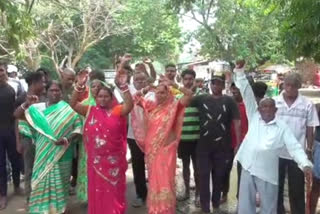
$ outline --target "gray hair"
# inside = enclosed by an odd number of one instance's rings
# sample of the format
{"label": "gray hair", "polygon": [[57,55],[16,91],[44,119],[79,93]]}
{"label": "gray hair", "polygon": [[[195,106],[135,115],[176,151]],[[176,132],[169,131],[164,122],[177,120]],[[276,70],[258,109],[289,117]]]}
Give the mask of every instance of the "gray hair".
{"label": "gray hair", "polygon": [[300,74],[296,73],[291,73],[287,75],[286,75],[284,80],[284,84],[287,84],[285,83],[290,82],[294,84],[297,88],[301,88],[302,84],[302,79]]}
{"label": "gray hair", "polygon": [[269,104],[269,102],[273,104],[275,107],[276,105],[275,100],[272,98],[266,97],[262,99],[261,99],[259,103],[259,105],[264,104],[262,103],[268,102]]}

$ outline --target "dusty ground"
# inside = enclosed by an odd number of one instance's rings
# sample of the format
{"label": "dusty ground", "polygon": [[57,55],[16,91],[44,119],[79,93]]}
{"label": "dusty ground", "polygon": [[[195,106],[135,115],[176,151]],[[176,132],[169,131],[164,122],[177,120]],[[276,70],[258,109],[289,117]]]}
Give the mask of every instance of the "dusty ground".
{"label": "dusty ground", "polygon": [[[228,202],[222,205],[220,211],[214,212],[213,214],[236,214],[236,199],[235,194],[237,179],[236,170],[233,170],[231,177],[231,184]],[[9,191],[9,201],[7,209],[3,211],[0,211],[1,214],[26,214],[25,208],[24,197],[18,196],[13,196],[12,191],[12,187],[10,184]],[[128,207],[127,214],[146,214],[146,207],[138,208],[133,208],[130,203],[135,197],[135,188],[134,188],[132,171],[131,164],[127,172],[127,191]],[[177,214],[201,214],[200,210],[194,206],[194,193],[193,191],[190,199],[184,202],[178,202],[177,207]],[[68,214],[87,214],[86,205],[78,202],[75,197],[71,197],[69,205],[70,211]],[[183,184],[181,172],[181,167],[177,169],[177,175],[176,179],[177,183],[177,194],[183,193]],[[289,204],[286,202],[286,206]],[[181,164],[180,162],[177,163]]]}
{"label": "dusty ground", "polygon": [[[7,209],[3,211],[0,211],[0,213],[7,214],[26,214],[25,207],[24,198],[20,196],[13,196],[12,191],[12,187],[10,184],[9,191],[9,201]],[[127,214],[146,214],[146,207],[138,208],[134,208],[130,205],[130,201],[135,198],[135,190],[133,182],[132,170],[131,166],[127,172],[127,191],[128,207]],[[221,213],[235,213],[236,205],[236,200],[234,191],[236,187],[236,175],[234,175],[235,170],[232,174],[231,183],[231,190],[229,198],[228,203],[227,203],[221,207]],[[192,197],[188,200],[184,202],[178,203],[177,208],[177,214],[196,214],[201,213],[199,209],[195,208],[194,203],[194,192],[192,192]],[[86,205],[78,203],[75,197],[70,197],[70,214],[86,214]],[[177,194],[181,194],[183,192],[183,188],[181,172],[181,168],[178,168],[177,171],[178,172],[177,179]]]}

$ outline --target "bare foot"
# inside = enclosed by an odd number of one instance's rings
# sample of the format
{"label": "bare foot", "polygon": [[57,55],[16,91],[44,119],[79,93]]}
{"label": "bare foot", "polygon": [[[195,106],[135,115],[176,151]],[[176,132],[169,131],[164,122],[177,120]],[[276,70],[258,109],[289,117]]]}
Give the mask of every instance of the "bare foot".
{"label": "bare foot", "polygon": [[0,201],[0,210],[2,210],[6,208],[7,204],[7,197],[5,196],[1,196]]}

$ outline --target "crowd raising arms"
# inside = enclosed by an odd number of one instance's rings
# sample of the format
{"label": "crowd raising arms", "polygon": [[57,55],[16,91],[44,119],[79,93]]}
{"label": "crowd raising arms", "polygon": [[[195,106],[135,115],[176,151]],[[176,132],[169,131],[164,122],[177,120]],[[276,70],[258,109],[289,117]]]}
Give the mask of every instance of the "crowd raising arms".
{"label": "crowd raising arms", "polygon": [[[240,117],[237,104],[231,97],[221,94],[225,84],[224,76],[214,75],[210,82],[212,94],[198,94],[200,88],[196,88],[194,71],[189,71],[190,81],[183,77],[183,88],[176,81],[176,66],[169,64],[166,68],[165,75],[160,75],[159,83],[155,86],[156,73],[151,60],[147,58],[136,65],[133,74],[129,63],[133,59],[129,53],[119,59],[116,69],[115,84],[121,95],[121,102],[115,95],[115,91],[100,80],[89,78],[89,68],[77,73],[74,87],[68,87],[74,80],[74,71],[70,69],[63,73],[64,86],[54,81],[46,85],[46,94],[43,93],[45,82],[42,75],[33,78],[23,102],[16,109],[14,113],[15,118],[20,119],[19,127],[21,136],[32,139],[35,146],[35,167],[32,174],[31,185],[27,200],[30,212],[38,211],[42,214],[51,209],[53,214],[66,212],[66,205],[73,147],[82,133],[82,139],[79,143],[83,143],[87,157],[86,164],[87,170],[88,214],[114,213],[123,214],[127,211],[126,194],[126,172],[128,165],[126,158],[127,136],[127,120],[136,140],[132,141],[143,154],[148,173],[148,191],[140,206],[146,201],[148,214],[174,214],[176,209],[176,190],[175,179],[177,150],[180,145],[184,155],[196,154],[196,205],[205,213],[219,208],[222,193],[227,195],[228,189],[224,189],[224,181],[228,180],[234,156],[242,168],[241,173],[238,210],[238,214],[248,214],[255,213],[255,197],[258,192],[261,198],[261,214],[276,212],[278,204],[278,160],[281,149],[286,148],[293,159],[305,174],[306,178],[310,181],[312,164],[308,159],[303,149],[293,134],[277,116],[276,102],[272,99],[264,98],[257,104],[250,86],[244,75],[244,61],[237,62],[234,72],[235,87],[240,89],[249,122],[248,134],[242,134]],[[308,149],[311,150],[313,139],[313,125],[306,128]],[[187,136],[188,132],[198,136],[189,141],[185,137],[182,144],[181,132]],[[192,127],[188,124],[191,120],[198,121],[199,129]],[[24,146],[17,140],[17,151],[22,153]],[[212,196],[210,196],[210,173],[213,177]],[[189,188],[188,180],[188,173],[184,173],[185,185]],[[189,189],[180,200],[188,200]],[[134,84],[129,84],[132,75]],[[186,165],[183,170],[190,166],[188,160]],[[146,64],[150,70],[150,76],[147,71]],[[144,79],[140,85],[138,78]],[[47,193],[39,196],[40,191]],[[194,148],[191,153],[187,148]],[[232,146],[230,140],[236,142]],[[56,192],[64,193],[57,196]],[[132,163],[135,169],[137,163]],[[138,184],[135,182],[138,194]],[[1,207],[6,207],[2,202]]]}

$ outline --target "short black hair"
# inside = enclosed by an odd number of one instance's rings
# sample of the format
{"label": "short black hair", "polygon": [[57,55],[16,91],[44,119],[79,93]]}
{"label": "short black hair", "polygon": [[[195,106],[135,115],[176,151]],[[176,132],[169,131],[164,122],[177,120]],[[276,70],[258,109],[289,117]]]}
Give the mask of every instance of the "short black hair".
{"label": "short black hair", "polygon": [[195,79],[196,75],[196,72],[194,70],[190,69],[186,69],[182,71],[184,72],[181,73],[181,77],[184,78],[185,75],[192,75]]}
{"label": "short black hair", "polygon": [[104,82],[105,80],[105,76],[104,72],[98,70],[94,70],[89,74],[90,78],[90,81],[96,80],[96,79]]}
{"label": "short black hair", "polygon": [[42,72],[47,78],[49,74],[49,71],[45,68],[41,67],[37,69],[36,72]]}
{"label": "short black hair", "polygon": [[254,83],[253,82],[252,89],[254,93],[255,97],[262,98],[264,97],[268,88],[267,84],[263,82],[259,81]]}
{"label": "short black hair", "polygon": [[63,88],[61,82],[60,82],[56,80],[51,80],[51,82],[50,80],[46,86],[46,90],[47,92],[49,88],[54,84],[58,86],[61,90],[62,92]]}
{"label": "short black hair", "polygon": [[25,80],[28,85],[29,88],[32,84],[33,84],[42,80],[42,79],[45,74],[41,71],[36,70],[38,71],[34,72],[30,72],[26,74]]}
{"label": "short black hair", "polygon": [[124,67],[123,68],[131,73],[133,72],[133,70],[131,66],[129,65],[124,65]]}
{"label": "short black hair", "polygon": [[172,67],[176,68],[176,65],[172,63],[170,63],[166,65],[165,68],[166,69],[170,67]]}

